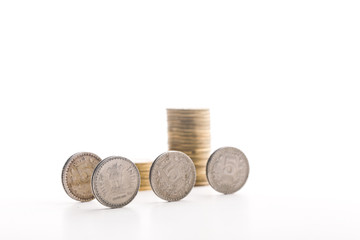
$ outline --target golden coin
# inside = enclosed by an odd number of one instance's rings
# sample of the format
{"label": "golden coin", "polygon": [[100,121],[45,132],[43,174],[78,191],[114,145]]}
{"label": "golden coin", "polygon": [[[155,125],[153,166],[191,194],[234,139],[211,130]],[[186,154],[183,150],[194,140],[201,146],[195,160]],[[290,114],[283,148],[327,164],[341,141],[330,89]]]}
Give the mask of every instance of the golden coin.
{"label": "golden coin", "polygon": [[169,146],[177,146],[182,147],[186,150],[187,149],[191,150],[194,149],[210,150],[208,149],[212,146],[209,145],[211,144],[210,142],[206,143],[205,141],[204,143],[198,142],[200,143],[192,142],[176,142],[169,140],[168,143]]}
{"label": "golden coin", "polygon": [[176,118],[168,118],[167,122],[169,125],[173,124],[183,126],[185,127],[190,126],[209,126],[210,124],[210,123],[209,119],[203,119],[185,118],[178,117]]}
{"label": "golden coin", "polygon": [[[190,144],[191,142],[198,143],[204,143],[208,144],[212,142],[211,141],[210,137],[204,138],[188,138],[176,137],[168,136],[168,142],[177,141],[181,143],[181,142],[185,143],[189,142]],[[196,150],[195,148],[194,150]]]}
{"label": "golden coin", "polygon": [[145,173],[149,171],[151,169],[147,168],[143,168],[138,170],[141,172],[144,172]]}
{"label": "golden coin", "polygon": [[209,133],[211,129],[210,126],[202,125],[197,126],[191,125],[185,126],[177,124],[169,124],[167,129],[169,133],[170,132],[184,132],[189,133],[187,132],[198,133]]}
{"label": "golden coin", "polygon": [[151,168],[151,164],[147,165],[137,165],[139,169],[149,169],[149,165]]}
{"label": "golden coin", "polygon": [[209,140],[205,140],[195,141],[183,139],[169,139],[168,142],[168,144],[175,145],[189,145],[196,146],[197,148],[193,148],[195,149],[199,149],[198,148],[199,147],[202,146],[210,147],[211,143]]}
{"label": "golden coin", "polygon": [[206,166],[206,161],[194,161],[196,162],[193,161],[194,164],[196,168],[205,168]]}
{"label": "golden coin", "polygon": [[139,171],[140,169],[149,168],[151,167],[152,162],[147,162],[145,163],[136,163],[134,164],[138,167]]}
{"label": "golden coin", "polygon": [[199,148],[208,148],[210,147],[210,143],[198,143],[186,142],[188,143],[182,142],[184,143],[179,142],[169,141],[168,144],[170,146],[175,147],[175,146],[183,148],[183,149],[192,148],[198,149]]}
{"label": "golden coin", "polygon": [[152,162],[140,162],[138,163],[134,163],[139,167],[145,166],[143,167],[148,166],[150,165],[151,167]]}
{"label": "golden coin", "polygon": [[194,115],[196,114],[167,114],[167,121],[174,121],[179,120],[192,121],[194,122],[199,121],[210,122],[210,114]]}
{"label": "golden coin", "polygon": [[206,129],[196,128],[192,129],[188,128],[177,128],[181,130],[173,130],[174,127],[170,126],[168,127],[173,129],[168,129],[168,133],[167,131],[168,137],[187,138],[192,138],[190,139],[197,138],[211,138],[211,136],[210,129]]}
{"label": "golden coin", "polygon": [[176,137],[169,137],[168,140],[168,142],[181,143],[186,143],[203,144],[210,144],[211,140],[210,138],[192,138]]}
{"label": "golden coin", "polygon": [[140,186],[139,191],[146,191],[151,190],[151,186]]}
{"label": "golden coin", "polygon": [[189,141],[194,140],[198,140],[211,141],[211,137],[210,133],[209,135],[198,136],[194,135],[187,135],[172,133],[168,133],[168,140],[175,139],[187,140]]}
{"label": "golden coin", "polygon": [[[210,144],[207,145],[203,144],[195,144],[197,143],[192,144],[188,144],[172,143],[168,143],[169,148],[173,148],[181,149],[178,151],[186,152],[184,151],[188,151],[192,149],[206,148],[208,149],[210,148]],[[193,155],[195,154],[190,154]]]}
{"label": "golden coin", "polygon": [[171,139],[175,138],[178,139],[202,139],[206,140],[207,139],[211,139],[211,137],[210,133],[205,133],[208,135],[199,135],[201,134],[195,135],[198,134],[193,132],[189,133],[192,135],[186,135],[189,134],[184,132],[184,131],[182,131],[178,133],[174,132],[168,132],[168,140]]}
{"label": "golden coin", "polygon": [[175,137],[183,137],[198,138],[198,137],[202,138],[206,138],[211,137],[210,128],[188,128],[183,128],[175,126],[170,126],[169,124],[167,131],[168,136]]}
{"label": "golden coin", "polygon": [[205,181],[206,175],[206,171],[197,171],[197,176],[198,178],[203,177]]}
{"label": "golden coin", "polygon": [[211,144],[211,143],[210,139],[191,139],[175,138],[168,138],[168,143],[175,144],[188,144],[207,145]]}
{"label": "golden coin", "polygon": [[205,119],[209,120],[210,118],[210,113],[202,113],[198,114],[192,113],[185,114],[181,113],[167,113],[167,119],[174,119],[178,118],[189,119]]}
{"label": "golden coin", "polygon": [[202,157],[203,158],[197,157],[192,157],[193,162],[196,163],[200,163],[205,162],[206,165],[206,163],[208,158]]}
{"label": "golden coin", "polygon": [[209,146],[203,145],[191,144],[193,145],[187,144],[188,145],[182,144],[174,144],[170,143],[169,145],[168,143],[169,149],[178,149],[183,152],[188,151],[195,148],[196,149],[202,148],[205,149],[209,149]]}
{"label": "golden coin", "polygon": [[195,186],[206,186],[210,184],[206,181],[199,181],[198,183],[198,180],[195,184]]}
{"label": "golden coin", "polygon": [[199,182],[203,182],[207,181],[206,175],[199,175],[198,177],[197,175],[196,181]]}
{"label": "golden coin", "polygon": [[191,136],[187,135],[189,136],[173,133],[168,133],[168,140],[174,139],[181,140],[187,140],[191,141],[192,140],[196,140],[200,141],[201,140],[205,141],[209,141],[211,140],[211,136],[210,135],[208,136]]}
{"label": "golden coin", "polygon": [[203,118],[185,117],[169,117],[168,115],[167,122],[169,125],[174,124],[180,125],[183,127],[190,126],[195,125],[193,126],[204,125],[210,125],[211,123],[210,119],[208,118]]}
{"label": "golden coin", "polygon": [[199,175],[198,177],[197,175],[196,182],[207,182],[207,180],[206,175]]}
{"label": "golden coin", "polygon": [[203,162],[205,163],[201,162],[194,162],[194,164],[197,169],[206,168],[206,161]]}
{"label": "golden coin", "polygon": [[205,108],[201,109],[166,109],[167,111],[167,113],[183,113],[187,114],[200,113],[198,114],[203,113],[208,113],[209,111],[209,109]]}
{"label": "golden coin", "polygon": [[197,180],[203,179],[201,180],[206,180],[206,172],[204,171],[200,171],[202,172],[196,172],[197,174]]}
{"label": "golden coin", "polygon": [[170,126],[176,127],[177,126],[181,128],[199,128],[203,127],[210,128],[210,124],[211,125],[209,121],[201,121],[189,120],[176,119],[167,121],[169,127]]}
{"label": "golden coin", "polygon": [[144,177],[144,179],[149,178],[149,173],[140,173],[141,178],[143,179]]}
{"label": "golden coin", "polygon": [[206,172],[202,171],[200,172],[196,172],[196,175],[198,180],[201,179],[205,180],[206,178]]}
{"label": "golden coin", "polygon": [[149,173],[147,172],[141,172],[140,174],[141,178],[145,178],[149,177]]}
{"label": "golden coin", "polygon": [[191,157],[193,161],[194,160],[205,160],[203,159],[207,160],[209,158],[210,154],[211,153],[205,154],[206,153],[202,154],[196,154],[186,153],[184,150],[184,154],[185,153]]}
{"label": "golden coin", "polygon": [[192,131],[190,132],[202,131],[206,133],[206,132],[210,132],[211,128],[211,126],[210,125],[200,124],[197,125],[193,124],[185,124],[187,125],[176,123],[178,124],[174,124],[168,123],[167,131],[170,132],[181,132],[188,131],[186,132]]}
{"label": "golden coin", "polygon": [[209,109],[167,109],[168,139],[168,146],[169,150],[175,150],[183,152],[191,158],[196,168],[196,186],[203,186],[208,185],[206,174],[206,164],[211,152],[211,144],[210,121],[210,113]]}
{"label": "golden coin", "polygon": [[205,166],[197,167],[196,168],[196,172],[199,173],[205,173],[206,171],[206,164]]}
{"label": "golden coin", "polygon": [[141,170],[145,170],[149,169],[149,166],[138,166],[139,172]]}
{"label": "golden coin", "polygon": [[190,150],[185,150],[185,154],[187,151],[187,153],[192,154],[205,154],[210,153],[211,149],[192,149]]}
{"label": "golden coin", "polygon": [[193,160],[205,160],[203,159],[207,160],[209,158],[210,154],[200,154],[202,155],[198,154],[188,154],[191,155]]}
{"label": "golden coin", "polygon": [[168,131],[171,132],[176,132],[193,133],[198,134],[205,133],[209,133],[210,129],[210,127],[202,128],[184,128],[176,126],[172,127],[174,126],[168,126]]}
{"label": "golden coin", "polygon": [[[194,151],[194,147],[188,146],[183,146],[179,145],[169,144],[169,150],[175,150],[180,151],[186,153],[186,152],[190,152]],[[202,151],[207,152],[211,149],[208,147],[203,147],[201,148],[195,148],[196,151]]]}
{"label": "golden coin", "polygon": [[197,114],[204,113],[209,113],[209,109],[181,109],[168,108],[167,110],[166,108],[168,114],[169,113],[179,113],[188,114],[199,113]]}
{"label": "golden coin", "polygon": [[194,163],[199,162],[199,163],[204,161],[205,162],[206,162],[208,158],[206,157],[199,157],[195,155],[196,156],[192,156],[191,159],[192,159]]}
{"label": "golden coin", "polygon": [[207,161],[208,157],[205,157],[208,155],[202,155],[202,156],[194,154],[192,154],[191,157],[194,162],[199,161]]}

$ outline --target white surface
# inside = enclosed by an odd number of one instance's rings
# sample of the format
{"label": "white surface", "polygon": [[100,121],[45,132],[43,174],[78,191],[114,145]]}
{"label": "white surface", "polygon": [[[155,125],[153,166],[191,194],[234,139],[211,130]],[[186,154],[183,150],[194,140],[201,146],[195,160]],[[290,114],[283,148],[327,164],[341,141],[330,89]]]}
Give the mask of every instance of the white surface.
{"label": "white surface", "polygon": [[[360,9],[358,1],[209,1],[185,0],[180,2],[162,1],[71,1],[0,1],[0,144],[1,162],[0,186],[1,192],[0,239],[133,239],[220,239],[359,239],[360,211],[359,175],[360,117],[359,107],[360,53]],[[62,166],[70,155],[79,151],[91,151],[103,158],[112,155],[119,155],[133,159],[153,159],[167,149],[165,107],[209,107],[211,111],[212,147],[233,146],[242,149],[249,159],[251,170],[248,182],[243,189],[234,195],[222,196],[208,187],[194,189],[186,199],[175,203],[164,203],[151,192],[139,193],[135,200],[123,209],[108,210],[95,201],[83,204],[77,203],[68,198],[61,186],[60,177]]]}
{"label": "white surface", "polygon": [[3,210],[1,214],[11,218],[6,221],[6,227],[2,232],[6,239],[20,238],[27,239],[45,238],[58,239],[117,239],[121,238],[132,239],[263,239],[319,239],[325,237],[329,239],[360,239],[359,228],[360,212],[358,199],[344,199],[305,197],[290,197],[286,194],[274,196],[250,194],[244,189],[244,193],[231,195],[216,194],[210,187],[200,187],[194,189],[189,196],[181,201],[169,203],[161,201],[150,191],[142,192],[127,206],[121,209],[107,209],[95,201],[87,203],[77,203],[63,199],[56,201],[43,201],[29,202],[24,206],[19,207],[11,205]]}

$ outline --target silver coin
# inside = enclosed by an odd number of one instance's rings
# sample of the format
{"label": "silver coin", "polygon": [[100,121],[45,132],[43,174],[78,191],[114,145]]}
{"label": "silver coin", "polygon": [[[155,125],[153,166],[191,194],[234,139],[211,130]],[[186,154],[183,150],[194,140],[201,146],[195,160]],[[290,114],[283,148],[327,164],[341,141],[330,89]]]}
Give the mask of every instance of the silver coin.
{"label": "silver coin", "polygon": [[187,196],[190,192],[194,186],[196,178],[196,172],[194,164],[190,157],[184,153],[176,151],[170,151],[162,154],[156,158],[151,167],[149,176],[151,188],[157,196],[165,200],[170,201],[177,201]]}
{"label": "silver coin", "polygon": [[128,204],[134,199],[138,192],[140,185],[140,176],[139,171],[135,164],[126,158],[122,157],[113,156],[105,159],[98,164],[93,173],[91,183],[93,193],[96,199],[102,204],[108,207],[115,208],[122,207]]}
{"label": "silver coin", "polygon": [[232,147],[223,147],[215,151],[209,158],[206,167],[206,173],[208,181],[212,188],[219,192],[226,194],[230,194],[235,192],[241,189],[247,180],[249,173],[249,164],[247,159],[243,152],[236,148]]}
{"label": "silver coin", "polygon": [[94,199],[94,196],[91,190],[91,177],[94,170],[97,165],[102,159],[95,154],[87,152],[81,152],[73,155],[67,160],[63,168],[62,173],[62,184],[66,193],[72,198],[79,201],[85,202]]}

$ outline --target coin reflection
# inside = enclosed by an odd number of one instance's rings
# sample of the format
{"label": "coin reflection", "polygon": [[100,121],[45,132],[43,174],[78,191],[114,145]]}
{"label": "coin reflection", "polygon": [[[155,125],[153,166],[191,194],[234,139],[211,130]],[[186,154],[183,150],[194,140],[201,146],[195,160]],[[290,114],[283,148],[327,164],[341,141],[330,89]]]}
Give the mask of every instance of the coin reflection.
{"label": "coin reflection", "polygon": [[138,212],[134,209],[126,208],[116,209],[98,208],[98,203],[94,202],[87,203],[75,203],[64,210],[62,219],[63,231],[63,239],[88,239],[86,238],[94,239],[96,238],[101,239],[119,239],[119,235],[138,237],[139,232],[134,231],[134,227],[139,225],[140,220]]}

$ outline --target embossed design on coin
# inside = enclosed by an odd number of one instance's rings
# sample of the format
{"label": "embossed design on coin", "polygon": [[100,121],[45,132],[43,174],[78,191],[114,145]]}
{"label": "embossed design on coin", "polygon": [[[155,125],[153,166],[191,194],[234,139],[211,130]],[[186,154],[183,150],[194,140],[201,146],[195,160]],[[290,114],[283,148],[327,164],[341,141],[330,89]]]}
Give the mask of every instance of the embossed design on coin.
{"label": "embossed design on coin", "polygon": [[62,173],[62,183],[65,190],[68,195],[72,198],[79,201],[85,202],[94,199],[94,196],[91,189],[91,177],[94,170],[97,165],[102,159],[96,155],[92,153],[86,152],[81,152],[73,155],[68,159],[63,168]]}
{"label": "embossed design on coin", "polygon": [[156,195],[161,198],[168,201],[177,201],[187,196],[194,186],[196,178],[196,172],[195,167],[191,159],[184,153],[176,151],[170,151],[162,154],[156,158],[151,167],[149,176],[150,180],[151,187]]}
{"label": "embossed design on coin", "polygon": [[230,194],[240,190],[247,180],[249,172],[249,164],[247,159],[243,152],[236,148],[230,147],[225,147],[217,150],[211,155],[207,163],[206,169],[206,173],[209,184],[217,191],[226,194]]}
{"label": "embossed design on coin", "polygon": [[137,194],[140,186],[140,175],[138,169],[134,163],[127,159],[123,157],[115,157],[108,157],[98,164],[93,173],[91,184],[94,195],[97,200],[102,204],[109,207],[114,208],[122,207],[126,205],[132,201]]}

